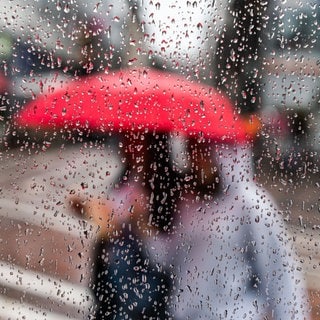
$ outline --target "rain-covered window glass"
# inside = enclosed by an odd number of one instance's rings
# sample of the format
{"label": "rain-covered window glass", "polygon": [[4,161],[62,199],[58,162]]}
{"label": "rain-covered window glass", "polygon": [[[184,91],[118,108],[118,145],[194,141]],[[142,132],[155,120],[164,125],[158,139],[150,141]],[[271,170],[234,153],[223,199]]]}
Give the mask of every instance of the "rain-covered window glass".
{"label": "rain-covered window glass", "polygon": [[0,11],[0,319],[101,319],[115,320],[134,319],[240,319],[311,320],[320,318],[319,223],[320,86],[319,1],[244,0],[148,1],[137,0],[101,1],[67,0],[2,0]]}

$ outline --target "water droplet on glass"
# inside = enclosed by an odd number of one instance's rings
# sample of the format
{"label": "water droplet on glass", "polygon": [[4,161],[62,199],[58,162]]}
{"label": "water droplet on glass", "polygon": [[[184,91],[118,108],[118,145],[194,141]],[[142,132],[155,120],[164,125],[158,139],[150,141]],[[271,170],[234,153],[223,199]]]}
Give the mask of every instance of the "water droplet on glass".
{"label": "water droplet on glass", "polygon": [[133,65],[135,61],[136,63],[137,59],[138,58],[133,58],[129,60],[128,63],[129,66]]}
{"label": "water droplet on glass", "polygon": [[230,56],[230,60],[234,62],[235,60],[236,62],[236,55],[235,50],[231,50]]}
{"label": "water droplet on glass", "polygon": [[70,8],[68,4],[66,4],[64,8],[64,12],[67,13],[71,12],[70,11]]}
{"label": "water droplet on glass", "polygon": [[61,11],[62,7],[60,2],[58,1],[56,6],[57,10],[57,11]]}
{"label": "water droplet on glass", "polygon": [[97,3],[94,8],[93,12],[95,13],[98,12],[98,9],[100,5],[100,3]]}

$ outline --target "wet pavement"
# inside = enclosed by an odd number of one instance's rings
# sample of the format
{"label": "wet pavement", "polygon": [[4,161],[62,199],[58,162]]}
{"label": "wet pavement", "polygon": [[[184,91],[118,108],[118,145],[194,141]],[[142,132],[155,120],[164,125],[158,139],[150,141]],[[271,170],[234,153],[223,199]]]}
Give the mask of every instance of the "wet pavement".
{"label": "wet pavement", "polygon": [[[69,213],[66,198],[71,187],[85,182],[85,192],[92,193],[97,192],[104,193],[119,169],[117,157],[109,151],[90,146],[86,148],[78,146],[54,149],[40,150],[11,149],[0,151],[0,264],[0,319],[53,319],[57,320],[74,319],[87,319],[92,302],[91,293],[88,289],[92,267],[91,255],[95,240],[95,226]],[[319,192],[320,180],[316,170],[309,170],[292,178],[290,174],[273,170],[268,164],[258,168],[256,174],[257,182],[264,186],[272,193],[283,212],[289,233],[297,248],[307,279],[311,300],[314,304],[314,319],[320,318],[318,305],[320,288],[320,200]],[[94,172],[86,168],[94,168]]]}

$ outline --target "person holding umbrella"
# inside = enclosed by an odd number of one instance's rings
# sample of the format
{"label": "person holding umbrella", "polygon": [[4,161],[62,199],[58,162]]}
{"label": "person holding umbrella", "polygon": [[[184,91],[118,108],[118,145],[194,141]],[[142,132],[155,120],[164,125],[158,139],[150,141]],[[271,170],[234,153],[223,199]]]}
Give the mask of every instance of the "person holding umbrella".
{"label": "person holding umbrella", "polygon": [[124,170],[112,191],[108,194],[107,199],[91,198],[86,197],[73,189],[68,199],[74,211],[92,220],[99,226],[95,251],[93,256],[94,262],[93,280],[91,285],[96,298],[95,319],[138,319],[142,318],[151,319],[167,319],[166,301],[169,295],[170,285],[170,276],[164,269],[159,269],[154,261],[149,259],[148,249],[143,243],[144,233],[151,227],[154,233],[167,234],[173,222],[179,196],[178,181],[179,177],[170,164],[168,139],[167,134],[139,133],[127,133],[120,137],[121,156],[125,164]]}
{"label": "person holding umbrella", "polygon": [[[129,199],[130,209],[117,213],[117,206],[108,209],[108,203],[98,202],[93,199],[83,204],[85,212],[99,221],[104,234],[113,242],[112,237],[124,220],[133,219],[142,246],[148,248],[148,261],[166,271],[156,286],[166,296],[161,298],[161,306],[164,300],[168,308],[162,315],[167,312],[179,319],[234,319],[245,318],[256,319],[270,315],[275,319],[307,319],[306,301],[303,290],[304,286],[288,239],[284,231],[284,225],[274,202],[265,191],[254,184],[250,152],[250,138],[240,118],[233,113],[232,105],[212,88],[198,86],[176,76],[159,74],[149,70],[133,70],[99,77],[97,82],[86,82],[87,90],[78,94],[82,84],[76,81],[65,90],[38,99],[25,107],[16,120],[21,125],[29,125],[34,128],[51,127],[55,129],[61,127],[88,128],[104,132],[114,130],[118,126],[122,132],[145,132],[176,131],[179,135],[195,137],[190,145],[190,170],[183,181],[191,181],[185,194],[180,192],[178,179],[173,179],[173,186],[167,187],[166,196],[170,190],[179,190],[171,200],[160,196],[158,207],[164,203],[170,206],[174,197],[180,197],[179,205],[173,205],[174,220],[164,224],[166,229],[170,226],[170,232],[164,233],[159,231],[159,224],[149,220],[151,214],[144,214],[150,207],[152,191],[145,195],[140,191],[132,197],[130,191],[118,198],[121,204]],[[133,182],[150,183],[151,191],[154,185],[167,185],[160,181],[156,183],[151,178],[140,180],[140,176],[133,175]],[[135,156],[134,161],[137,172],[151,169],[139,166],[141,156]],[[165,282],[168,273],[173,281],[169,297]],[[173,171],[166,165],[164,173],[157,177],[172,177]],[[206,190],[196,190],[195,186],[203,185],[207,182],[213,187]],[[213,194],[214,185],[213,181],[219,181],[220,195]],[[151,298],[153,309],[157,310],[159,300]],[[127,259],[134,261],[134,257],[125,250]],[[154,123],[150,121],[149,115],[154,115]],[[100,111],[92,114],[93,106]],[[125,144],[129,151],[132,142]],[[118,316],[109,310],[110,316]],[[137,151],[144,149],[136,146]]]}

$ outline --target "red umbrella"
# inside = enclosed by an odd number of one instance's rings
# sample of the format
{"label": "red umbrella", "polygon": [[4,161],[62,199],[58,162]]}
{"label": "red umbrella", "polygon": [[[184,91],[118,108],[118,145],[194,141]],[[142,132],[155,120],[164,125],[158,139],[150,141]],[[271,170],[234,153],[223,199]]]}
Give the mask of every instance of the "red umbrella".
{"label": "red umbrella", "polygon": [[235,112],[231,102],[227,98],[210,86],[199,85],[174,74],[147,69],[130,69],[123,71],[117,71],[110,74],[97,74],[69,82],[64,88],[40,96],[26,105],[16,117],[16,123],[21,126],[44,129],[53,128],[78,128],[101,132],[121,129],[126,130],[155,129],[161,131],[177,131],[183,134],[196,135],[200,134],[218,141],[235,142],[245,142],[251,134],[244,123]]}

